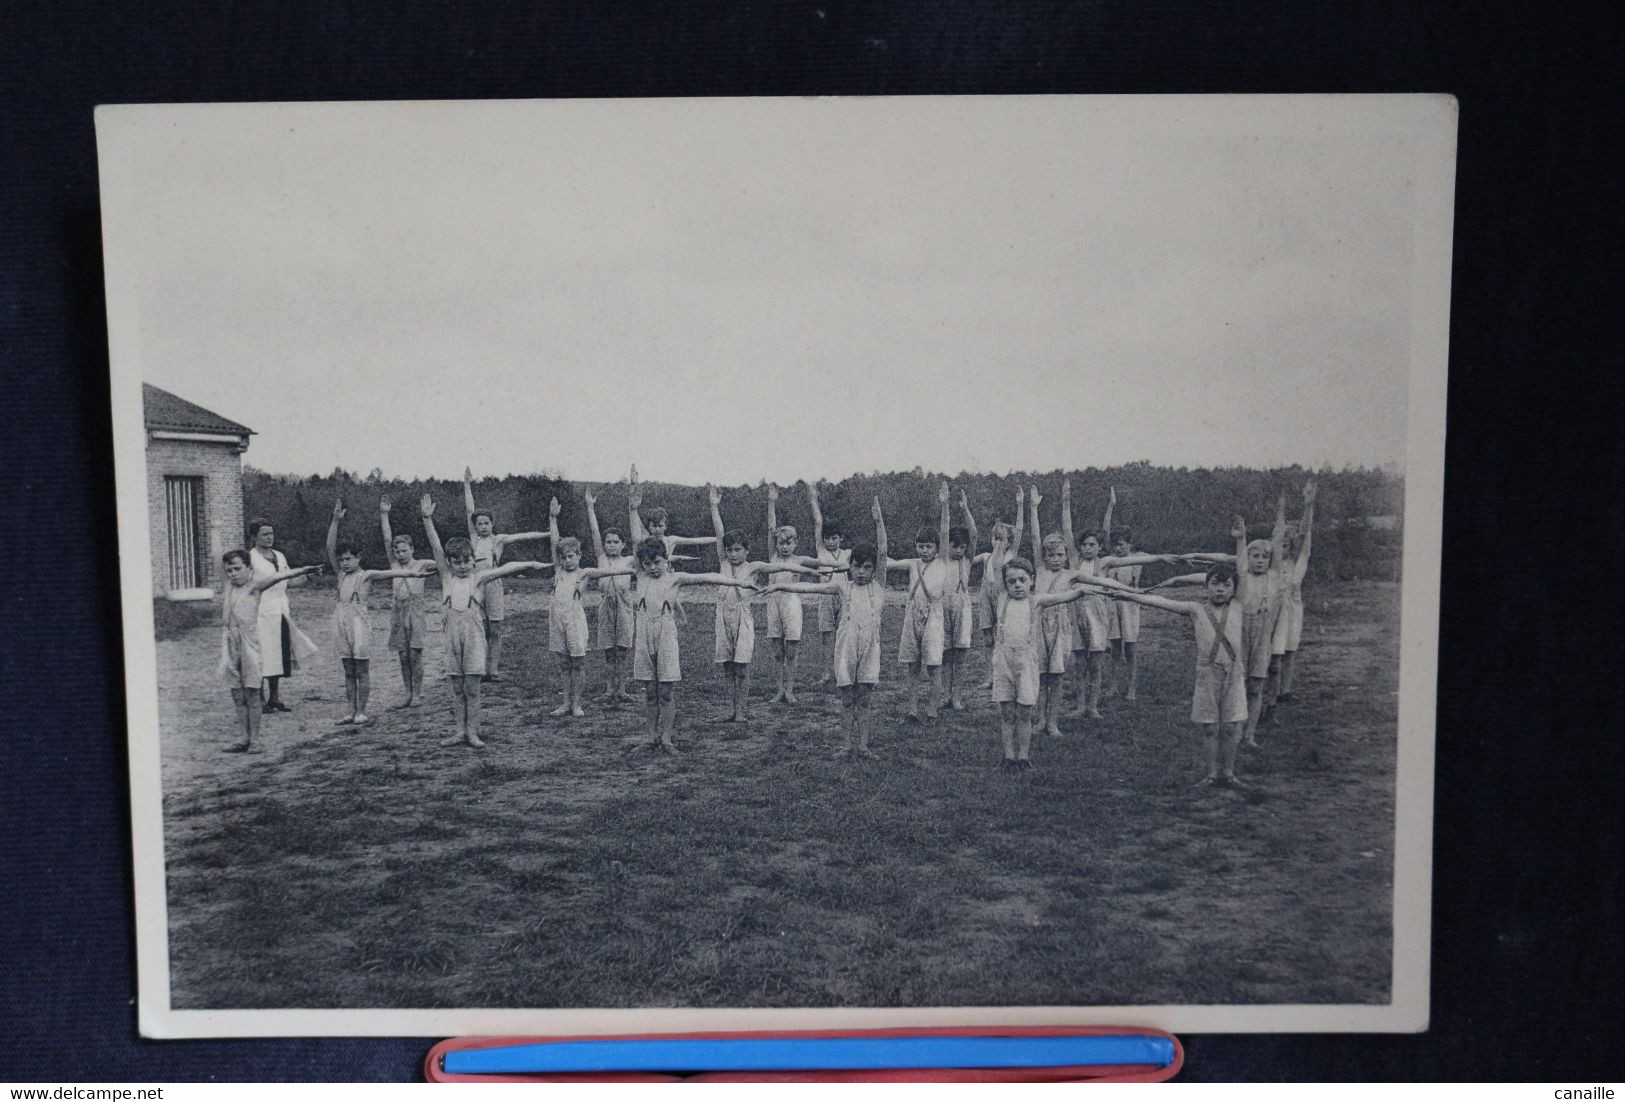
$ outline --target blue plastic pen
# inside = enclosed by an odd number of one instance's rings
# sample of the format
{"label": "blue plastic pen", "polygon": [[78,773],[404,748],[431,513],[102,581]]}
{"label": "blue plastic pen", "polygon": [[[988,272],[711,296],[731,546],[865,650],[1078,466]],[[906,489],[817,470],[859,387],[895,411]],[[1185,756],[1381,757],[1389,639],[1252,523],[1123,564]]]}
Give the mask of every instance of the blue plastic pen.
{"label": "blue plastic pen", "polygon": [[668,1039],[567,1041],[457,1050],[443,1055],[443,1070],[455,1074],[534,1074],[600,1072],[694,1072],[1053,1067],[1133,1065],[1167,1067],[1174,1061],[1174,1048],[1169,1038],[1138,1035],[1082,1035],[1078,1036],[962,1037]]}

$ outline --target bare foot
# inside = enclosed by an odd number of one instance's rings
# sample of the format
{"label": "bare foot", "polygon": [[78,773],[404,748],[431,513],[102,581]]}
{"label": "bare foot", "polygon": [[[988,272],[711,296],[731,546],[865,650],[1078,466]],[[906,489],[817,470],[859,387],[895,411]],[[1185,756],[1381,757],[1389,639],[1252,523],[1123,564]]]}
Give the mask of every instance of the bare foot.
{"label": "bare foot", "polygon": [[1221,783],[1230,787],[1238,789],[1249,789],[1251,785],[1241,780],[1233,774],[1224,775],[1221,779]]}
{"label": "bare foot", "polygon": [[858,746],[856,752],[860,755],[866,758],[874,760],[878,760],[878,756],[873,750],[866,746]]}
{"label": "bare foot", "polygon": [[356,719],[353,715],[348,717],[342,718],[335,722],[335,726],[339,726],[339,727],[352,725],[356,723]]}
{"label": "bare foot", "polygon": [[461,745],[466,741],[463,735],[454,735],[447,738],[440,740],[439,745],[443,747],[447,747]]}
{"label": "bare foot", "polygon": [[569,714],[570,710],[569,705],[565,704],[561,704],[547,713],[551,717],[561,717]]}
{"label": "bare foot", "polygon": [[631,692],[623,691],[617,694],[620,700],[626,702],[636,704],[645,702],[643,698]]}
{"label": "bare foot", "polygon": [[579,706],[573,706],[570,711],[570,715],[575,718],[583,718],[585,714],[584,710]]}
{"label": "bare foot", "polygon": [[1137,698],[1137,694],[1135,688],[1130,688],[1125,694],[1124,699],[1128,701],[1135,701]]}
{"label": "bare foot", "polygon": [[1056,724],[1052,723],[1045,728],[1046,734],[1053,738],[1060,738],[1064,737],[1062,732]]}
{"label": "bare foot", "polygon": [[1206,787],[1215,785],[1218,779],[1216,775],[1211,773],[1206,775],[1196,783],[1194,787]]}
{"label": "bare foot", "polygon": [[1260,744],[1255,740],[1257,738],[1249,737],[1244,739],[1241,745],[1250,748],[1259,748]]}
{"label": "bare foot", "polygon": [[1105,718],[1099,707],[1089,708],[1087,714],[1089,718],[1097,720],[1102,720]]}
{"label": "bare foot", "polygon": [[466,740],[468,746],[475,748],[484,748],[485,742],[476,735],[470,733]]}
{"label": "bare foot", "polygon": [[658,745],[665,753],[672,755],[679,755],[683,752],[668,738],[659,740]]}
{"label": "bare foot", "polygon": [[224,752],[231,753],[243,753],[254,752],[254,749],[249,741],[243,742],[226,747]]}
{"label": "bare foot", "polygon": [[786,692],[781,688],[770,701],[770,703],[780,703],[786,701]]}
{"label": "bare foot", "polygon": [[956,711],[961,711],[965,710],[965,705],[961,697],[955,696],[950,703],[951,710]]}
{"label": "bare foot", "polygon": [[784,702],[791,705],[797,704],[798,700],[793,691],[787,690],[783,693]]}

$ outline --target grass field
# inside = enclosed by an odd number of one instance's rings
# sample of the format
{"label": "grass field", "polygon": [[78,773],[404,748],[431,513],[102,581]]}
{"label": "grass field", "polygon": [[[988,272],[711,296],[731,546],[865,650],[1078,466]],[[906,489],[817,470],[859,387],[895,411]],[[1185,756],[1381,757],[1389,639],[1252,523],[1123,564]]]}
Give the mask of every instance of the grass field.
{"label": "grass field", "polygon": [[[635,748],[648,737],[642,707],[592,708],[584,721],[546,718],[558,695],[539,589],[520,584],[510,612],[504,684],[487,687],[483,751],[436,745],[449,730],[449,688],[433,676],[428,706],[410,713],[384,711],[400,699],[399,667],[383,645],[388,616],[377,600],[371,729],[336,729],[344,683],[331,649],[283,685],[294,714],[266,717],[261,755],[222,754],[233,733],[230,699],[216,672],[218,627],[184,629],[158,644],[173,1006],[179,1008],[1033,1005],[1384,1002],[1389,998],[1399,587],[1387,583],[1312,585],[1296,698],[1239,762],[1250,791],[1199,789],[1199,739],[1188,717],[1193,642],[1185,620],[1146,610],[1139,701],[1106,700],[1106,721],[1070,725],[1066,739],[1036,741],[1032,773],[1000,773],[996,715],[981,690],[937,729],[901,725],[901,672],[889,662],[876,698],[875,762],[829,760],[838,721],[834,691],[813,688],[823,655],[814,635],[803,657],[798,707],[757,705],[751,724],[721,724],[726,688],[711,661],[711,608],[690,607],[678,704],[679,759]],[[295,616],[321,645],[331,640],[331,593],[294,591]],[[771,694],[772,668],[759,640],[754,691]],[[885,638],[893,656],[900,609],[890,607]],[[592,692],[601,688],[601,659],[588,656]],[[980,687],[987,661],[978,649],[969,670]]]}

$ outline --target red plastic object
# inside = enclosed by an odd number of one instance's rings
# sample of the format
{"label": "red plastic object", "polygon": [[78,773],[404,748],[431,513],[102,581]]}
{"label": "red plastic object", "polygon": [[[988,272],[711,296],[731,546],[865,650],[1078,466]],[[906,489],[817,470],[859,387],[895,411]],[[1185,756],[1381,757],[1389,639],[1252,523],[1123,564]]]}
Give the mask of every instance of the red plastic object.
{"label": "red plastic object", "polygon": [[[437,1043],[425,1057],[424,1072],[428,1082],[494,1083],[597,1082],[729,1082],[733,1083],[802,1082],[1160,1082],[1173,1078],[1183,1066],[1184,1052],[1177,1038],[1163,1031],[1128,1027],[995,1027],[991,1026],[835,1030],[657,1033],[648,1034],[454,1038]],[[552,1042],[623,1039],[734,1039],[768,1037],[834,1038],[847,1037],[1006,1037],[1062,1035],[1137,1035],[1167,1037],[1174,1046],[1174,1061],[1167,1067],[1135,1065],[985,1069],[894,1069],[851,1071],[763,1072],[723,1072],[682,1076],[645,1073],[543,1074],[455,1074],[443,1072],[440,1058],[449,1051]]]}

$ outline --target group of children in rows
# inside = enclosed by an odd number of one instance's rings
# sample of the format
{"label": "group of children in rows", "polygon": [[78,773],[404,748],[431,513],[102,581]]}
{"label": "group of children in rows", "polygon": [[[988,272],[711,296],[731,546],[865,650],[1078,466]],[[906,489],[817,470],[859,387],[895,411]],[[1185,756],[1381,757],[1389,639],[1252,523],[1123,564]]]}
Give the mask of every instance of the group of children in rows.
{"label": "group of children in rows", "polygon": [[[340,726],[367,726],[372,635],[365,602],[373,581],[393,583],[389,645],[398,652],[406,707],[421,706],[430,572],[440,574],[446,670],[453,690],[454,732],[445,742],[479,747],[481,685],[500,679],[505,603],[502,578],[525,571],[552,569],[548,648],[559,657],[563,699],[552,716],[583,716],[589,628],[584,599],[586,582],[598,582],[597,640],[605,658],[604,701],[639,700],[627,690],[627,676],[644,685],[653,745],[675,754],[676,686],[681,680],[678,628],[685,586],[716,586],[714,659],[729,685],[730,721],[747,720],[756,629],[752,598],[767,596],[767,637],[775,668],[775,703],[795,704],[803,596],[816,596],[818,627],[840,699],[841,755],[875,756],[869,742],[872,698],[882,664],[881,625],[888,570],[907,571],[908,584],[897,661],[908,669],[905,722],[919,722],[919,688],[926,682],[925,719],[964,707],[965,668],[977,619],[991,659],[986,688],[999,708],[1004,769],[1029,769],[1034,728],[1059,738],[1065,673],[1078,670],[1081,713],[1098,720],[1107,652],[1114,652],[1126,672],[1125,698],[1136,698],[1139,607],[1150,606],[1191,618],[1198,646],[1191,719],[1202,727],[1208,767],[1201,784],[1234,784],[1237,743],[1256,744],[1256,725],[1271,704],[1289,699],[1303,616],[1301,587],[1309,556],[1316,485],[1305,485],[1303,522],[1289,527],[1282,493],[1271,539],[1248,542],[1242,518],[1233,521],[1234,553],[1136,554],[1130,532],[1112,529],[1113,490],[1100,531],[1072,532],[1070,483],[1061,486],[1061,532],[1040,531],[1038,487],[1016,492],[1014,521],[993,523],[990,550],[979,553],[976,521],[962,492],[963,527],[951,525],[949,484],[939,486],[939,523],[916,533],[912,558],[892,558],[880,500],[873,501],[874,539],[848,546],[841,531],[822,517],[816,486],[808,486],[816,555],[798,554],[796,529],[776,522],[777,489],[768,487],[769,556],[752,560],[746,533],[723,526],[718,490],[708,486],[712,536],[670,535],[664,509],[644,509],[635,466],[629,484],[631,551],[620,530],[599,528],[594,494],[584,494],[597,566],[583,567],[581,540],[558,533],[559,501],[550,501],[548,531],[497,535],[491,514],[475,505],[470,471],[463,479],[468,538],[439,539],[433,498],[424,494],[420,507],[433,559],[418,559],[411,535],[391,531],[389,499],[380,501],[381,533],[395,565],[385,571],[363,570],[355,547],[338,539],[345,507],[335,502],[326,553],[339,582],[334,632],[345,674],[348,710]],[[276,696],[277,679],[313,648],[291,623],[283,590],[321,567],[291,568],[272,547],[268,522],[250,525],[250,549],[226,553],[224,662],[244,739],[231,750],[252,750],[262,714],[286,710]],[[672,569],[681,549],[714,546],[720,558],[716,573],[685,573]],[[1140,588],[1141,570],[1149,563],[1202,564],[1206,569]],[[554,561],[503,560],[510,546],[548,539]],[[1206,587],[1201,601],[1170,600],[1149,590],[1192,583]],[[972,569],[985,569],[979,593],[973,599]],[[1019,555],[1025,527],[1035,558]]]}

